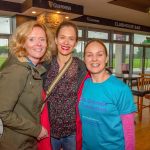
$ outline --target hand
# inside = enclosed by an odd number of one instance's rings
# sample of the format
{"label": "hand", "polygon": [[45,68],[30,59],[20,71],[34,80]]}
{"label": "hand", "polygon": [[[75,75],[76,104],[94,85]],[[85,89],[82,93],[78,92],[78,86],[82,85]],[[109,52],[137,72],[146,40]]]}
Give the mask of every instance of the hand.
{"label": "hand", "polygon": [[36,138],[39,140],[43,139],[47,137],[48,137],[48,133],[47,129],[42,126],[42,129],[38,137]]}

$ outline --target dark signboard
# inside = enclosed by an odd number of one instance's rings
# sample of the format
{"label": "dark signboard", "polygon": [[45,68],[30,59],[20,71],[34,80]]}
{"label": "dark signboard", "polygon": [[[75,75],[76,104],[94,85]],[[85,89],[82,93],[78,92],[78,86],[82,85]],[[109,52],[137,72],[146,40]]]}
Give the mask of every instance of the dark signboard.
{"label": "dark signboard", "polygon": [[0,5],[0,10],[15,12],[21,13],[32,7],[45,8],[43,9],[52,10],[57,10],[70,13],[78,14],[83,15],[83,6],[70,3],[60,1],[48,0],[26,0],[22,3],[18,3],[6,1],[3,1],[1,0]]}
{"label": "dark signboard", "polygon": [[95,24],[110,26],[122,28],[134,30],[136,30],[150,32],[150,27],[139,25],[125,22],[114,20],[103,18],[92,16],[84,15],[82,16],[71,20],[82,22],[85,22]]}
{"label": "dark signboard", "polygon": [[21,13],[21,4],[19,3],[10,2],[6,1],[0,1],[0,10],[9,11]]}
{"label": "dark signboard", "polygon": [[33,0],[33,7],[46,8],[44,9],[58,10],[70,13],[81,14],[82,16],[83,12],[83,6],[70,3],[60,1],[48,0]]}

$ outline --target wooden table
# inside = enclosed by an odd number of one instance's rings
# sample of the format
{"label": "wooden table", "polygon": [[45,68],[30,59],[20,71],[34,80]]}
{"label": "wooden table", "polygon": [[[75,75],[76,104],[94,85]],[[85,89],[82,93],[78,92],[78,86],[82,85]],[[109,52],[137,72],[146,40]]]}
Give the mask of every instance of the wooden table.
{"label": "wooden table", "polygon": [[118,78],[124,79],[122,80],[131,87],[132,90],[132,81],[137,81],[139,77],[140,78],[142,76],[135,74],[121,74],[115,73],[114,75]]}

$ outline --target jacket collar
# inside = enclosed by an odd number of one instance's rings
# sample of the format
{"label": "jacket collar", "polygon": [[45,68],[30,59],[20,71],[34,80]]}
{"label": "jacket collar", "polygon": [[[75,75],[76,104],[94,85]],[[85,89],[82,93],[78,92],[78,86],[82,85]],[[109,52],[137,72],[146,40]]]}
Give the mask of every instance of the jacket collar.
{"label": "jacket collar", "polygon": [[5,65],[9,66],[9,65],[13,64],[17,64],[22,66],[28,69],[29,70],[31,70],[31,73],[34,79],[41,79],[41,75],[45,73],[46,72],[46,68],[41,64],[39,64],[36,66],[34,66],[29,63],[28,62],[26,58],[22,57],[23,58],[18,58],[12,55],[10,55],[7,60]]}

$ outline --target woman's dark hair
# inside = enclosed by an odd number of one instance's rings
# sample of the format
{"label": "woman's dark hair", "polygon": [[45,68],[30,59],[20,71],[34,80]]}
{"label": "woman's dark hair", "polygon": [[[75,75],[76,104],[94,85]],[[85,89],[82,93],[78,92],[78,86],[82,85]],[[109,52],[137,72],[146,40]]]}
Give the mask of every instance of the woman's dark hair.
{"label": "woman's dark hair", "polygon": [[76,41],[78,41],[78,30],[77,26],[73,23],[68,21],[63,21],[58,27],[56,31],[56,35],[55,33],[56,37],[57,38],[60,31],[63,27],[73,27],[75,31],[76,35]]}

